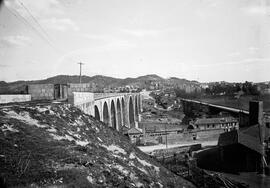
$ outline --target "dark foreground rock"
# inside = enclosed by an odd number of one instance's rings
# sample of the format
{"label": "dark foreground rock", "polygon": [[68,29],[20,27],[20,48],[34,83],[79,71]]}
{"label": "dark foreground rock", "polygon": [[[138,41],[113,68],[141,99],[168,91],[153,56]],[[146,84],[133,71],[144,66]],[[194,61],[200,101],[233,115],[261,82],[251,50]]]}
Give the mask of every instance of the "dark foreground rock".
{"label": "dark foreground rock", "polygon": [[23,104],[15,104],[7,106],[0,106],[0,181],[1,187],[71,187],[187,187],[194,187],[191,183],[178,176],[174,175],[169,171],[143,153],[130,143],[128,139],[124,136],[76,108],[66,104],[34,103],[27,103]]}

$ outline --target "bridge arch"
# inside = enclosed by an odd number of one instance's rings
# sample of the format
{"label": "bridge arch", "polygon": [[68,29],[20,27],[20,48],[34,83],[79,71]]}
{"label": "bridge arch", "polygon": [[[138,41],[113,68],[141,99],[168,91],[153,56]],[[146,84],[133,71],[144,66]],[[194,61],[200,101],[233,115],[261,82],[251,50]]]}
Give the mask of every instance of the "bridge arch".
{"label": "bridge arch", "polygon": [[104,102],[103,107],[103,122],[107,125],[109,125],[110,119],[109,120],[110,115],[109,117],[109,112],[107,102]]}
{"label": "bridge arch", "polygon": [[117,114],[117,118],[118,126],[117,124],[118,130],[122,127],[122,118],[121,107],[120,100],[121,99],[117,98],[117,103],[116,101],[117,105],[116,103]]}
{"label": "bridge arch", "polygon": [[126,114],[125,103],[124,98],[121,99],[122,111],[122,122],[123,120],[122,124],[123,126],[126,125]]}
{"label": "bridge arch", "polygon": [[115,107],[114,100],[112,100],[111,103],[111,126],[116,129],[117,129],[117,125],[116,114],[116,109],[115,111],[116,108]]}
{"label": "bridge arch", "polygon": [[96,104],[94,107],[94,115],[95,119],[96,119],[100,121],[101,120],[100,117],[100,113],[98,108]]}
{"label": "bridge arch", "polygon": [[133,100],[131,96],[129,98],[128,113],[129,119],[130,127],[135,127],[135,123],[134,114],[135,116],[134,111]]}

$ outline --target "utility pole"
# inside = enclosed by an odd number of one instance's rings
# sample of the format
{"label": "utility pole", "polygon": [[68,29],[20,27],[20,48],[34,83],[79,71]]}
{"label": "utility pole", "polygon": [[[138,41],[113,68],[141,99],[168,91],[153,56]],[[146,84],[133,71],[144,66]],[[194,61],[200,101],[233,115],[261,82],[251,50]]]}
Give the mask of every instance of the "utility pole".
{"label": "utility pole", "polygon": [[166,140],[166,149],[168,149],[167,138],[167,124],[165,122],[165,128]]}
{"label": "utility pole", "polygon": [[79,83],[81,83],[81,70],[83,63],[81,62],[77,63],[80,65],[80,72]]}

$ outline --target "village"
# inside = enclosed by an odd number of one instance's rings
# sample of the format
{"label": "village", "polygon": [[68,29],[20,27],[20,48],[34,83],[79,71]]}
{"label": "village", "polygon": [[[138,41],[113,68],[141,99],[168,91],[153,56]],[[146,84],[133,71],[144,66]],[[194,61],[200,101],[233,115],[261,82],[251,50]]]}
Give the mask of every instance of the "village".
{"label": "village", "polygon": [[[156,104],[153,92],[149,95],[143,98],[144,109],[139,128],[131,128],[125,133],[140,149],[154,158],[176,173],[202,186],[206,184],[210,187],[215,186],[218,181],[228,181],[234,186],[257,186],[256,181],[261,181],[260,175],[256,176],[248,173],[236,176],[227,175],[222,173],[251,172],[256,172],[269,175],[270,170],[268,165],[270,161],[270,145],[269,138],[270,134],[269,123],[269,116],[263,113],[262,102],[256,101],[250,102],[249,116],[247,116],[249,123],[244,123],[240,116],[236,116],[227,110],[211,113],[204,107],[196,108],[192,109],[189,113],[183,109],[185,104],[176,99],[172,93],[163,94],[163,101],[166,101],[166,105],[160,103],[160,97],[158,100],[160,104]],[[216,183],[205,182],[204,178],[209,177],[213,179],[213,175],[219,175],[222,174],[223,178],[215,179]],[[211,175],[207,172],[200,169],[210,170],[213,174]],[[249,180],[247,177],[252,176],[254,180]],[[177,117],[173,111],[178,111]],[[263,182],[258,185],[264,187]],[[263,181],[269,182],[267,178]],[[233,179],[238,181],[232,183]],[[262,143],[259,139],[264,140],[262,145]],[[168,108],[164,109],[167,104]]]}
{"label": "village", "polygon": [[131,141],[139,145],[155,145],[162,144],[167,146],[172,145],[192,143],[198,143],[205,142],[215,144],[217,143],[219,134],[225,132],[239,128],[239,123],[237,118],[232,117],[229,113],[225,112],[221,112],[218,114],[213,115],[202,112],[192,116],[192,117],[185,115],[180,99],[177,100],[176,96],[172,94],[165,94],[163,100],[167,100],[166,104],[167,108],[163,109],[164,103],[156,104],[156,99],[150,96],[143,96],[143,112],[141,115],[141,120],[139,123],[139,127],[126,130],[126,134],[130,137]]}

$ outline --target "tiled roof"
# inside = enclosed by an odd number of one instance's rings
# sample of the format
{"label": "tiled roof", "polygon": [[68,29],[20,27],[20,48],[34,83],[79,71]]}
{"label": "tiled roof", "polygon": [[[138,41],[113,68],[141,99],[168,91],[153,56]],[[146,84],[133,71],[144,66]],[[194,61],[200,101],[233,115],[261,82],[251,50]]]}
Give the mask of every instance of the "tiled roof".
{"label": "tiled roof", "polygon": [[154,132],[169,131],[174,131],[183,130],[183,128],[178,125],[164,124],[152,124],[154,125],[149,125],[145,127],[145,131],[148,132]]}
{"label": "tiled roof", "polygon": [[131,128],[126,132],[129,134],[142,134],[142,132],[141,131],[134,127],[132,128]]}
{"label": "tiled roof", "polygon": [[130,129],[128,127],[124,126],[123,125],[122,130],[124,132],[126,132]]}

